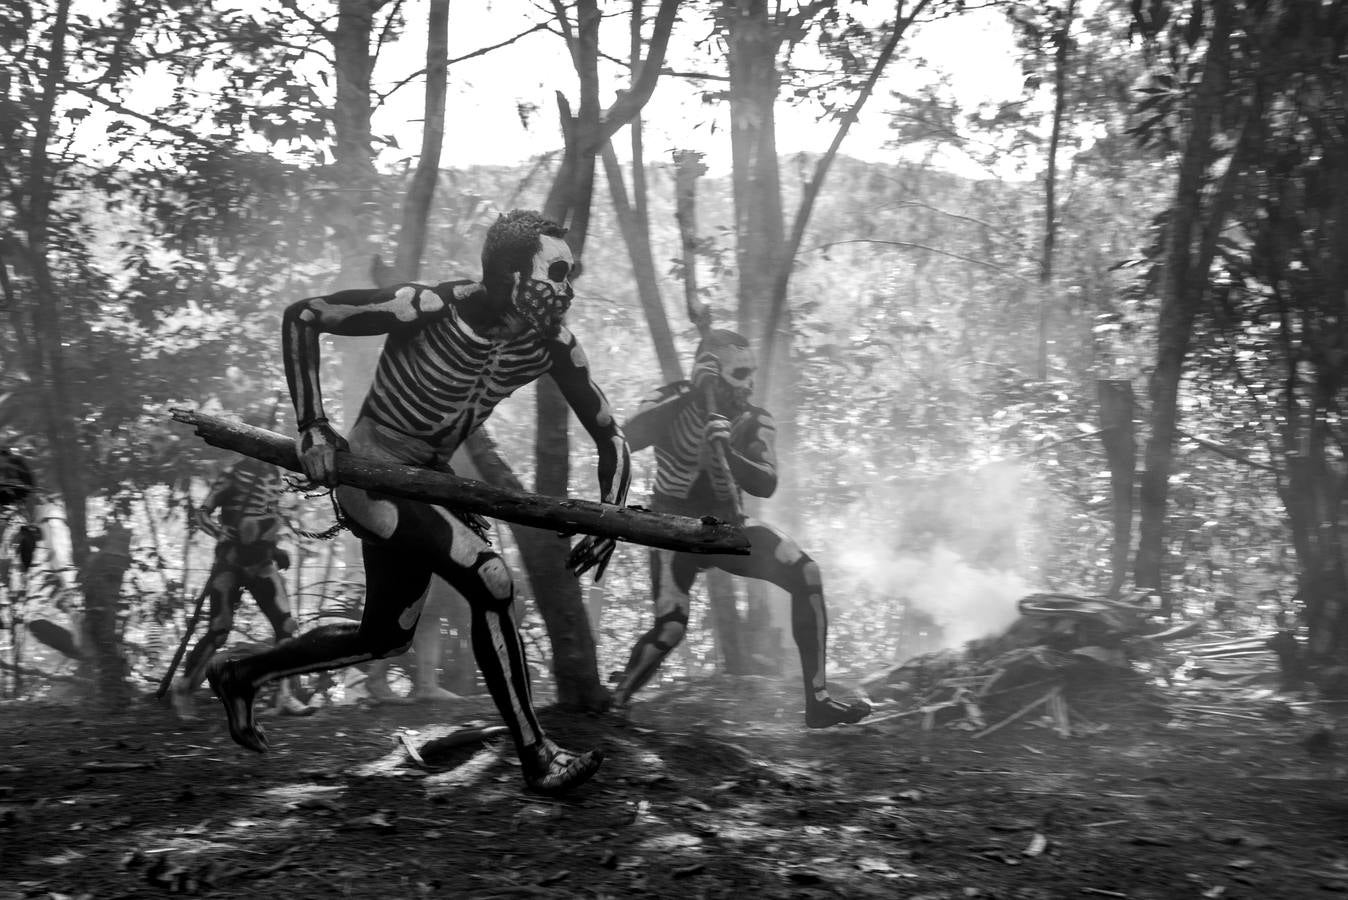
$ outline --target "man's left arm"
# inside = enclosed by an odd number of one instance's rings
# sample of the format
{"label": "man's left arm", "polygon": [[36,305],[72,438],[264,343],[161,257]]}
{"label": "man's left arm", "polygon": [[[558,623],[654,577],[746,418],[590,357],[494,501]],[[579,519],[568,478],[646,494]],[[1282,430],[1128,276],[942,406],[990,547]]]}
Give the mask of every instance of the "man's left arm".
{"label": "man's left arm", "polygon": [[557,338],[549,343],[552,360],[550,374],[580,422],[596,443],[599,457],[598,472],[602,502],[623,506],[626,502],[631,476],[630,449],[612,408],[604,393],[593,380],[585,353],[568,329],[563,328]]}
{"label": "man's left arm", "polygon": [[[599,457],[598,471],[602,502],[621,506],[626,504],[631,475],[630,449],[612,408],[603,392],[593,380],[586,355],[568,328],[563,328],[557,338],[548,342],[551,359],[550,374],[579,420],[596,443]],[[587,535],[573,547],[567,561],[568,567],[577,578],[593,568],[596,582],[602,577],[616,544],[612,538]]]}

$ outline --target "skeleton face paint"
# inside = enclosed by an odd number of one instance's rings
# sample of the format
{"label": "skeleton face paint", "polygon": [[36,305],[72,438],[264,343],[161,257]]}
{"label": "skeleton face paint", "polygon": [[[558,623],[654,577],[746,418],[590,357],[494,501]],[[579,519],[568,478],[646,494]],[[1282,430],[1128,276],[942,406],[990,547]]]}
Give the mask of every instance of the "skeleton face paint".
{"label": "skeleton face paint", "polygon": [[747,405],[754,389],[754,376],[757,368],[755,356],[749,347],[731,346],[719,348],[717,354],[721,361],[720,376],[723,387],[728,393],[735,407],[742,408]]}
{"label": "skeleton face paint", "polygon": [[514,299],[515,309],[545,338],[556,337],[565,321],[565,315],[575,294],[569,282],[578,268],[565,241],[557,237],[542,235],[539,239],[541,244],[539,252],[533,257],[532,272],[520,275]]}
{"label": "skeleton face paint", "polygon": [[712,338],[700,346],[694,368],[693,381],[700,384],[703,378],[713,377],[718,404],[729,411],[739,411],[747,406],[754,390],[754,378],[757,366],[755,355],[742,337],[732,332],[718,331],[713,334]]}

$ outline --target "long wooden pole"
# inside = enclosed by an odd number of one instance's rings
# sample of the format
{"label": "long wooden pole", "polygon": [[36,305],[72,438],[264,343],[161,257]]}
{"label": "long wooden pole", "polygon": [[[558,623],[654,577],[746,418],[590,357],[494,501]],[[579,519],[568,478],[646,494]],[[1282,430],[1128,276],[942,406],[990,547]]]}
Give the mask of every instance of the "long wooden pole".
{"label": "long wooden pole", "polygon": [[[433,503],[523,525],[563,532],[592,534],[671,550],[708,554],[749,555],[751,545],[739,526],[708,517],[700,519],[584,500],[550,497],[503,488],[429,469],[369,460],[344,451],[337,454],[336,471],[338,483],[399,497]],[[197,435],[213,446],[237,452],[296,472],[302,472],[293,439],[270,431],[192,410],[172,410],[174,420],[194,426]]]}
{"label": "long wooden pole", "polygon": [[[209,580],[202,587],[195,601],[195,608],[185,623],[184,632],[168,667],[161,678],[156,691],[156,699],[163,699],[170,687],[178,666],[186,652],[189,643],[193,635],[209,593],[210,584]],[[190,685],[189,689],[194,690],[198,685]]]}
{"label": "long wooden pole", "polygon": [[[709,345],[712,328],[712,316],[709,306],[698,297],[696,273],[697,240],[696,235],[696,182],[707,170],[698,151],[685,151],[674,152],[676,168],[676,219],[680,229],[686,308],[690,320],[697,328],[704,345]],[[717,463],[731,484],[731,502],[737,522],[743,519],[742,501],[730,469],[725,447],[718,442],[713,449]],[[705,382],[703,388],[703,400],[709,415],[718,415],[714,382]]]}

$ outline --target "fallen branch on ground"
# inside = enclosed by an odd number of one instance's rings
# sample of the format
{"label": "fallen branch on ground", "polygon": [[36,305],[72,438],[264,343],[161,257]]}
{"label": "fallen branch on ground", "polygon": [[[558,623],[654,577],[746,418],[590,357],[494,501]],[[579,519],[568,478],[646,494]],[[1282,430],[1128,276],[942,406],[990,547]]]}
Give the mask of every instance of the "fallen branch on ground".
{"label": "fallen branch on ground", "polygon": [[1022,718],[1036,708],[1052,701],[1061,693],[1061,686],[1056,686],[1039,698],[1033,701],[1001,721],[973,735],[973,739],[979,739],[997,731],[1006,726]]}

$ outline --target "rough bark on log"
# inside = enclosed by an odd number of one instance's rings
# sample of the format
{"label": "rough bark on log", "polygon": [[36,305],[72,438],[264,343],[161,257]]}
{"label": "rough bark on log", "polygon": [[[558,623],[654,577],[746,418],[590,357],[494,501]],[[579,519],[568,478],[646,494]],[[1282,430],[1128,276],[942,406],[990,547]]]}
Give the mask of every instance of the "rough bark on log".
{"label": "rough bark on log", "polygon": [[[697,553],[749,555],[750,543],[739,527],[712,519],[698,519],[578,499],[556,498],[502,488],[430,469],[367,460],[347,452],[337,453],[337,479],[342,484],[399,497],[433,503],[518,524],[563,532],[592,534],[672,550]],[[191,425],[208,444],[236,452],[297,472],[303,472],[292,439],[274,432],[192,410],[172,410],[174,420]]]}

